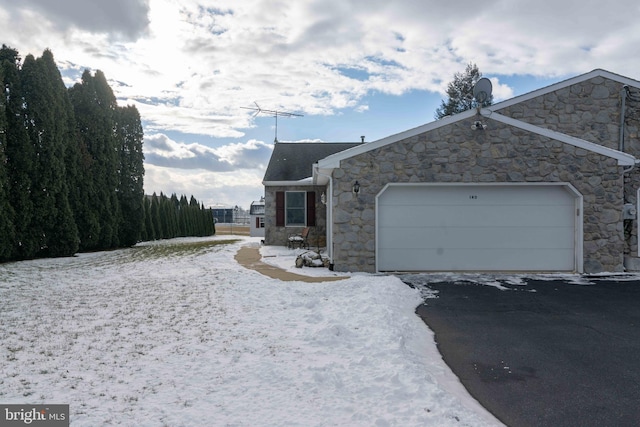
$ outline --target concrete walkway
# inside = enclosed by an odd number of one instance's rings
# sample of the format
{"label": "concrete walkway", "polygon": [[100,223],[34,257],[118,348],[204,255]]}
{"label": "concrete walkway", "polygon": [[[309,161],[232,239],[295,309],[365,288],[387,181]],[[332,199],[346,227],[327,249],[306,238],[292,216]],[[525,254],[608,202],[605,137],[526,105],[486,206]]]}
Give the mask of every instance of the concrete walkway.
{"label": "concrete walkway", "polygon": [[252,269],[268,277],[285,281],[298,281],[312,283],[342,280],[349,278],[344,276],[320,277],[313,277],[296,274],[288,271],[265,263],[261,261],[261,255],[258,247],[244,246],[240,248],[235,256],[237,262],[248,269]]}

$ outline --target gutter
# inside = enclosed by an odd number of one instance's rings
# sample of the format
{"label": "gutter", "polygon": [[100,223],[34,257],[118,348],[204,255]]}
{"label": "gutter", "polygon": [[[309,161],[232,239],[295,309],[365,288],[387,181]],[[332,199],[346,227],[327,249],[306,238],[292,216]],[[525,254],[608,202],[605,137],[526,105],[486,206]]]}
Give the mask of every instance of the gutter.
{"label": "gutter", "polygon": [[325,207],[326,211],[326,234],[327,254],[329,258],[329,268],[332,272],[334,267],[333,252],[333,196],[332,198],[333,190],[333,176],[321,173],[317,162],[313,166],[313,181],[314,185],[317,184],[317,176],[319,175],[328,178],[328,194],[325,194],[327,203]]}

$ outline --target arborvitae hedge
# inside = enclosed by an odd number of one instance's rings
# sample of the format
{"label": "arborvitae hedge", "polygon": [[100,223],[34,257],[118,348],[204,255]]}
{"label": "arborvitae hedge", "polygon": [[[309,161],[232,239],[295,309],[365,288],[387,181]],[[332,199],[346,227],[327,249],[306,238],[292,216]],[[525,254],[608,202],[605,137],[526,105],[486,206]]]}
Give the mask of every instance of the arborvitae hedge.
{"label": "arborvitae hedge", "polygon": [[142,240],[192,235],[209,235],[214,233],[211,211],[199,206],[185,208],[181,199],[161,197],[150,200],[144,196],[143,133],[140,116],[135,106],[119,107],[103,73],[85,71],[80,82],[67,90],[50,51],[46,49],[40,59],[29,55],[22,62],[18,52],[3,44],[0,53],[0,78],[3,94],[0,98],[0,261],[50,256],[69,256],[78,251],[99,250],[130,246]]}
{"label": "arborvitae hedge", "polygon": [[165,239],[190,236],[209,236],[215,234],[215,227],[212,209],[205,208],[203,204],[199,204],[195,198],[191,196],[192,203],[186,203],[186,196],[182,195],[179,200],[175,193],[168,197],[163,194],[158,195],[154,192],[152,196],[145,196],[144,207],[145,213],[144,226],[142,234],[148,240]]}

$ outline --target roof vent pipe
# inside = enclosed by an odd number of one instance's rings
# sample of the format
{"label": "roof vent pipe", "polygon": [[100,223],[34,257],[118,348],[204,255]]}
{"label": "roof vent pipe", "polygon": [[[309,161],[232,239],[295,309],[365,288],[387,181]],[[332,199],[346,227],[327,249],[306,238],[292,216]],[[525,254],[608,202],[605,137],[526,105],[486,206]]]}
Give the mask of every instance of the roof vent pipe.
{"label": "roof vent pipe", "polygon": [[365,136],[361,136],[360,139],[361,137],[361,142],[364,143],[365,141]]}
{"label": "roof vent pipe", "polygon": [[620,122],[619,139],[619,143],[618,150],[624,153],[624,130],[626,110],[626,99],[628,95],[629,91],[629,87],[626,85],[624,85],[621,92],[621,105]]}

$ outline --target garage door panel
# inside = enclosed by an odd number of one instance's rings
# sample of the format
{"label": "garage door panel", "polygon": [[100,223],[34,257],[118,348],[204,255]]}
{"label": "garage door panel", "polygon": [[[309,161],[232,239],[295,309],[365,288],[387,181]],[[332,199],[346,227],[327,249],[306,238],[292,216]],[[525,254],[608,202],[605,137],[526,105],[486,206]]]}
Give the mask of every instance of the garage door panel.
{"label": "garage door panel", "polygon": [[392,223],[404,226],[419,227],[429,224],[433,221],[438,221],[437,225],[442,227],[462,225],[469,226],[499,226],[512,227],[527,224],[534,226],[543,226],[549,224],[549,216],[555,216],[559,225],[574,227],[574,222],[573,218],[575,209],[574,205],[548,206],[537,206],[535,210],[528,206],[502,206],[498,205],[492,206],[485,205],[465,206],[436,206],[432,205],[427,206],[393,205],[385,207],[379,217],[383,224]]}
{"label": "garage door panel", "polygon": [[500,271],[571,271],[575,270],[576,195],[561,185],[425,185],[389,186],[378,198],[376,224],[378,269],[382,271],[453,271],[457,270]]}
{"label": "garage door panel", "polygon": [[446,185],[442,187],[432,186],[425,197],[424,187],[418,186],[395,187],[392,194],[385,194],[385,198],[379,203],[390,205],[404,204],[423,205],[468,205],[474,202],[485,204],[511,204],[536,206],[540,203],[554,205],[566,203],[573,195],[563,187],[545,186],[535,187],[525,186],[501,187],[498,193],[496,187],[480,186],[471,185],[467,186]]}
{"label": "garage door panel", "polygon": [[[523,271],[566,271],[566,264],[573,264],[574,254],[573,250],[552,250],[530,249],[517,254],[513,250],[497,249],[485,249],[480,252],[471,249],[441,250],[435,249],[414,250],[410,249],[402,249],[393,254],[387,254],[384,249],[380,254],[383,259],[400,254],[399,261],[391,265],[380,264],[380,270],[385,271]],[[416,269],[415,265],[432,265],[437,264],[439,268],[423,269]],[[505,264],[509,264],[509,268],[504,268]]]}
{"label": "garage door panel", "polygon": [[553,248],[574,249],[573,227],[482,227],[422,227],[418,229],[407,227],[381,227],[379,231],[379,238],[385,241],[392,242],[393,246],[387,245],[387,248],[411,248],[415,249],[422,248],[458,248],[462,247],[471,249],[496,248],[516,249],[523,248],[548,248],[553,241]]}

